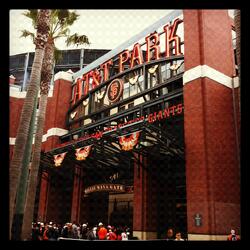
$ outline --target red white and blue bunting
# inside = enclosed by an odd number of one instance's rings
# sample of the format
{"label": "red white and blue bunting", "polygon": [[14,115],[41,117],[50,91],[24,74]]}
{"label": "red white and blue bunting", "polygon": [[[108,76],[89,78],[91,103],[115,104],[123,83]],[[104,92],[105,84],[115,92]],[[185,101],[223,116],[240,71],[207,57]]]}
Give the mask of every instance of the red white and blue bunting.
{"label": "red white and blue bunting", "polygon": [[61,165],[63,160],[64,160],[65,156],[67,153],[68,152],[65,152],[60,154],[54,155],[54,162],[56,167],[60,166]]}
{"label": "red white and blue bunting", "polygon": [[126,135],[119,137],[119,142],[121,146],[122,150],[127,151],[132,150],[134,146],[138,143],[138,139],[140,134],[140,131],[136,131],[138,132],[135,132],[129,135]]}
{"label": "red white and blue bunting", "polygon": [[76,150],[75,156],[76,154],[76,159],[80,161],[83,160],[84,160],[88,157],[91,150],[92,145],[87,146],[83,147],[82,147],[74,150]]}

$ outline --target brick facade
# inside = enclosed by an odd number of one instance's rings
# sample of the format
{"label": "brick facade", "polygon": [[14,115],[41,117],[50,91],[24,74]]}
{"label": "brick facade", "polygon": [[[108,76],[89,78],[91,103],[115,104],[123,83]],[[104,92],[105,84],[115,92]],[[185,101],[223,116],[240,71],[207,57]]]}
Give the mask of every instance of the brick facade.
{"label": "brick facade", "polygon": [[[185,155],[187,214],[188,235],[193,239],[212,239],[229,233],[231,228],[235,228],[238,233],[240,229],[240,179],[239,154],[240,133],[239,94],[239,89],[228,85],[235,75],[231,31],[232,21],[228,15],[227,10],[183,10],[184,19],[185,67],[183,94],[185,111],[184,116]],[[136,159],[134,163],[133,225],[134,235],[142,239],[155,239],[157,235],[157,192],[162,191],[156,182],[160,176],[153,175],[153,171],[146,171],[147,167],[156,168],[149,159],[135,153]],[[59,134],[67,132],[66,117],[70,105],[72,84],[70,73],[65,73],[66,77],[60,72],[59,76],[55,78],[53,96],[48,98],[48,102],[44,130],[45,140],[42,145],[42,150],[46,152],[56,147],[59,142]],[[62,203],[65,189],[60,190],[60,185],[50,186],[51,175],[43,171],[40,189],[38,215],[38,220],[46,221],[50,220],[57,221],[66,209]],[[79,169],[75,167],[75,174],[70,182],[69,193],[67,200],[70,210],[64,218],[78,222],[84,222],[95,209],[91,199],[83,196],[84,184],[82,180],[83,174]],[[10,138],[15,139],[24,98],[10,97]],[[101,219],[108,210],[108,205],[105,203],[107,196],[95,194],[103,206],[103,211],[96,212],[97,219]],[[202,221],[201,226],[195,226],[195,214],[201,215]],[[10,147],[10,159],[13,151],[13,143]],[[193,71],[197,76],[191,76]],[[204,73],[204,69],[210,71]],[[216,72],[213,76],[211,72]]]}
{"label": "brick facade", "polygon": [[[238,231],[240,227],[240,176],[238,156],[234,123],[233,102],[232,88],[225,86],[218,82],[207,77],[201,77],[185,84],[184,89],[184,102],[185,110],[184,121],[186,164],[188,234],[222,235],[228,233],[232,227]],[[224,74],[229,77],[233,77],[234,72],[233,55],[230,20],[226,10],[184,10],[185,69],[187,71],[200,65],[206,65]],[[198,212],[202,217],[202,226],[199,227],[195,226],[194,217]]]}

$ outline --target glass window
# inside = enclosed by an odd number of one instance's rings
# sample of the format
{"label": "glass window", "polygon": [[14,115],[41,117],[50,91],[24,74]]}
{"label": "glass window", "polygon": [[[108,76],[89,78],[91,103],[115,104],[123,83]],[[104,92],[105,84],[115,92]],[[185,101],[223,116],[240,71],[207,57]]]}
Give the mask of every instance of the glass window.
{"label": "glass window", "polygon": [[124,83],[123,98],[124,99],[128,98],[130,96],[129,89],[130,86],[128,85],[130,85],[129,82],[125,82],[127,83]]}

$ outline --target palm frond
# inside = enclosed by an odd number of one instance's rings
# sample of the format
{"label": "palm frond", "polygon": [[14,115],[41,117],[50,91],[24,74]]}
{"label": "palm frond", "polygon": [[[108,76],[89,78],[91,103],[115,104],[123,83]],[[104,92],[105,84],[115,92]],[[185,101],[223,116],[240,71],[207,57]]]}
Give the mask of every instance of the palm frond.
{"label": "palm frond", "polygon": [[67,18],[68,18],[70,14],[69,10],[65,9],[59,9],[57,12],[57,16],[60,22],[62,22]]}
{"label": "palm frond", "polygon": [[[52,40],[63,37],[65,38],[66,36],[66,45],[68,46],[73,45],[77,45],[77,46],[82,44],[89,45],[90,43],[87,36],[85,35],[80,35],[76,33],[72,35],[69,35],[70,30],[69,27],[81,16],[74,11],[71,12],[67,9],[53,9],[51,12],[51,22],[49,35]],[[27,11],[22,14],[24,15],[32,20],[34,28],[36,27],[37,18],[38,12],[38,10],[33,10],[31,9]],[[34,39],[35,34],[32,33],[26,30],[23,30],[21,36],[24,37],[30,36]]]}
{"label": "palm frond", "polygon": [[29,9],[29,10],[24,12],[23,15],[31,19],[32,20],[32,24],[35,28],[37,24],[37,22],[38,10],[36,9]]}
{"label": "palm frond", "polygon": [[32,39],[34,43],[35,35],[35,34],[29,31],[25,30],[21,30],[21,34],[20,37],[24,37],[25,38],[29,36],[32,38]]}
{"label": "palm frond", "polygon": [[68,36],[70,31],[69,28],[66,28],[60,31],[56,34],[54,32],[53,36],[54,40],[61,37],[67,37]]}
{"label": "palm frond", "polygon": [[74,10],[73,12],[69,12],[67,17],[65,19],[65,24],[66,26],[70,26],[78,19],[79,15],[80,14],[77,14]]}
{"label": "palm frond", "polygon": [[72,35],[67,37],[66,41],[66,45],[68,46],[73,45],[77,45],[77,46],[81,44],[84,44],[89,45],[90,43],[87,36],[85,35],[79,35],[76,33]]}

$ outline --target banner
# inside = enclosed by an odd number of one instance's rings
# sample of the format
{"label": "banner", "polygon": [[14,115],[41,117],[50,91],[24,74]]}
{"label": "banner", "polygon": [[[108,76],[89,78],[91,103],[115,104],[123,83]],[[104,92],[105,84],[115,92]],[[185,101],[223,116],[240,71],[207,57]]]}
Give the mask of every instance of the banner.
{"label": "banner", "polygon": [[60,154],[54,155],[54,162],[56,167],[61,165],[61,164],[64,159],[67,152],[65,152]]}
{"label": "banner", "polygon": [[88,157],[91,150],[92,145],[87,146],[83,147],[82,147],[74,150],[76,150],[75,156],[76,154],[76,159],[80,161],[83,160],[84,160]]}
{"label": "banner", "polygon": [[140,131],[138,131],[133,133],[128,136],[124,135],[124,136],[119,137],[119,142],[122,147],[122,150],[127,151],[132,150],[134,146],[138,143],[138,139],[140,134]]}

